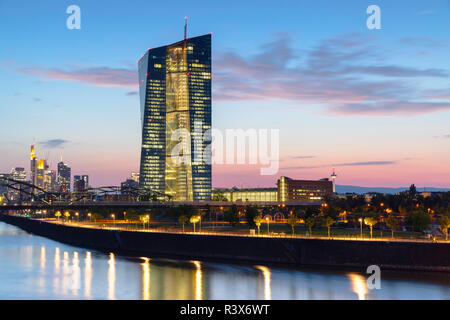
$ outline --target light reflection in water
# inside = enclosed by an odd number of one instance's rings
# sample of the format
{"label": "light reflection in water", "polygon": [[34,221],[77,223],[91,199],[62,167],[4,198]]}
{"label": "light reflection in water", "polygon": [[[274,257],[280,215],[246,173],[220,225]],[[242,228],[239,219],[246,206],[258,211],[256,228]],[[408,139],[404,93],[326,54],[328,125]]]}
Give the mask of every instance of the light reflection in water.
{"label": "light reflection in water", "polygon": [[53,285],[53,289],[55,294],[59,293],[58,292],[59,283],[60,265],[60,251],[59,247],[56,247],[55,249],[54,264],[54,273],[55,273]]}
{"label": "light reflection in water", "polygon": [[40,263],[40,268],[42,273],[45,272],[46,262],[46,251],[45,246],[41,246],[41,250]]}
{"label": "light reflection in water", "polygon": [[109,267],[108,268],[108,299],[115,299],[115,284],[116,278],[115,261],[115,257],[113,253],[110,253],[108,263]]}
{"label": "light reflection in water", "polygon": [[84,294],[86,298],[91,298],[91,292],[92,272],[92,263],[91,252],[87,251],[86,256],[84,262]]}
{"label": "light reflection in water", "polygon": [[150,300],[151,297],[150,292],[150,262],[149,264],[150,259],[145,257],[140,258],[144,260],[144,261],[145,262],[141,263],[142,269],[142,299],[145,300]]}
{"label": "light reflection in water", "polygon": [[192,261],[196,268],[195,277],[195,299],[198,300],[202,300],[202,274],[201,263],[198,261]]}
{"label": "light reflection in water", "polygon": [[[366,282],[366,274],[356,272],[330,271],[323,272],[319,270],[258,267],[220,263],[184,261],[167,259],[148,259],[139,260],[97,253],[55,242],[51,240],[21,232],[11,233],[17,228],[0,223],[0,298],[5,299],[173,299],[351,299],[428,299],[450,300],[450,281],[447,275],[438,273],[432,275],[425,273],[404,274],[400,272],[391,272],[383,277],[383,290],[368,290]],[[127,273],[119,273],[122,269]]]}
{"label": "light reflection in water", "polygon": [[78,296],[78,292],[80,287],[80,281],[81,276],[79,262],[78,253],[76,250],[73,254],[73,258],[72,263],[73,264],[72,269],[72,291],[73,295]]}
{"label": "light reflection in water", "polygon": [[362,275],[354,273],[351,273],[347,275],[350,279],[352,285],[352,289],[357,295],[359,300],[365,300],[367,292],[368,292],[366,281],[366,280]]}
{"label": "light reflection in water", "polygon": [[56,247],[55,252],[54,263],[55,261],[55,273],[58,274],[59,274],[60,260],[60,251],[59,247]]}
{"label": "light reflection in water", "polygon": [[63,258],[62,277],[63,275],[62,284],[62,290],[63,294],[67,294],[68,284],[69,279],[68,276],[70,272],[69,267],[69,253],[66,251],[64,251],[63,254]]}
{"label": "light reflection in water", "polygon": [[264,279],[264,299],[267,300],[271,300],[271,273],[269,268],[265,266],[255,266],[255,268],[261,271],[263,275]]}
{"label": "light reflection in water", "polygon": [[31,246],[26,246],[25,249],[25,264],[26,268],[27,268],[31,269],[33,267],[32,256],[33,247]]}
{"label": "light reflection in water", "polygon": [[38,282],[41,290],[45,290],[45,277],[46,259],[46,250],[45,246],[41,246],[40,261],[40,274]]}

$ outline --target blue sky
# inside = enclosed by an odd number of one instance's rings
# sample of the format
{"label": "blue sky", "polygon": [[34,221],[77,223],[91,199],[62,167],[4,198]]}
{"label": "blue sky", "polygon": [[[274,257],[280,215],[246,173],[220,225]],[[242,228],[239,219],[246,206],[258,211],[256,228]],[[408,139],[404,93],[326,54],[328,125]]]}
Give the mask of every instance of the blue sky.
{"label": "blue sky", "polygon": [[[139,100],[137,94],[137,61],[146,49],[179,41],[183,35],[184,15],[189,17],[188,35],[194,36],[213,32],[213,126],[217,128],[280,128],[281,148],[280,173],[276,176],[260,176],[258,166],[213,166],[213,186],[272,186],[281,173],[296,178],[316,179],[329,175],[334,165],[338,173],[338,183],[371,186],[404,186],[413,183],[420,186],[450,187],[450,132],[448,128],[450,117],[450,1],[196,1],[43,1],[20,4],[16,1],[2,0],[0,4],[0,113],[3,120],[0,130],[0,172],[7,172],[14,166],[28,167],[28,146],[36,139],[38,157],[47,157],[54,168],[61,154],[72,167],[73,174],[89,174],[93,185],[117,184],[139,168],[140,145]],[[73,3],[81,7],[81,30],[66,29],[66,8]],[[371,3],[381,7],[381,30],[368,30],[366,9]]]}

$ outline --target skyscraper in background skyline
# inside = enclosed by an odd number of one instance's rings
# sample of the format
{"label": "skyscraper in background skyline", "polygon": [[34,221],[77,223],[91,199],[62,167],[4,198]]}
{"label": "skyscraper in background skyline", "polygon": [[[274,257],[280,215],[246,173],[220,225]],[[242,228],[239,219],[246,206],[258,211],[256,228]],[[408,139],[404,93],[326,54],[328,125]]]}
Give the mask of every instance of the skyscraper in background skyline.
{"label": "skyscraper in background skyline", "polygon": [[36,185],[37,185],[36,181],[37,177],[37,173],[36,172],[37,168],[37,164],[38,160],[36,157],[34,146],[34,145],[35,144],[31,145],[30,156],[30,180],[31,184]]}
{"label": "skyscraper in background skyline", "polygon": [[35,147],[33,143],[30,150],[30,180],[31,184],[44,189],[49,186],[45,184],[47,183],[49,178],[47,177],[49,166],[46,160],[38,159],[35,152]]}
{"label": "skyscraper in background skyline", "polygon": [[[19,181],[25,182],[27,179],[27,175],[25,169],[21,167],[17,167],[12,169],[9,175],[9,178]],[[19,191],[11,188],[8,188],[7,194],[9,202],[10,201],[17,201],[21,199],[22,195],[23,194]]]}
{"label": "skyscraper in background skyline", "polygon": [[[185,201],[196,201],[209,200],[211,196],[211,152],[202,155],[200,162],[195,158],[196,151],[205,149],[208,143],[202,139],[206,131],[211,129],[211,34],[190,38],[186,38],[182,41],[169,45],[148,50],[138,63],[140,100],[142,129],[142,143],[140,169],[140,187],[172,196],[174,200]],[[183,156],[191,161],[181,163],[173,160],[172,152],[174,147],[182,146]],[[175,137],[179,131],[190,132],[189,137]]]}
{"label": "skyscraper in background skyline", "polygon": [[89,188],[89,179],[88,175],[74,175],[73,182],[73,191],[76,192],[80,192],[85,190]]}
{"label": "skyscraper in background skyline", "polygon": [[85,189],[89,188],[89,176],[87,175],[82,175],[81,178],[84,182]]}
{"label": "skyscraper in background skyline", "polygon": [[57,192],[58,191],[57,178],[57,172],[56,174],[55,170],[47,170],[45,171],[44,182],[44,189],[47,191],[53,192]]}
{"label": "skyscraper in background skyline", "polygon": [[58,184],[61,188],[60,192],[70,192],[71,188],[70,189],[71,183],[71,168],[66,164],[62,161],[58,163],[58,172],[57,170],[58,178]]}

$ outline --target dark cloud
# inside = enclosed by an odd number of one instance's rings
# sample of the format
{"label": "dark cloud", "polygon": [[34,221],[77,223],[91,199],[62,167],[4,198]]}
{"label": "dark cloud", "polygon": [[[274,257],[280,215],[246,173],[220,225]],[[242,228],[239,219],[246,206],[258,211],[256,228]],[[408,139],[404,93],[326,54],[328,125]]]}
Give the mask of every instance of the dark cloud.
{"label": "dark cloud", "polygon": [[316,156],[306,155],[308,156],[295,156],[291,158],[298,159],[305,159],[316,158]]}
{"label": "dark cloud", "polygon": [[450,101],[446,103],[429,102],[421,103],[402,101],[394,101],[380,102],[354,103],[341,105],[330,108],[337,113],[341,114],[358,115],[364,115],[368,116],[375,115],[397,115],[408,116],[422,114],[450,109]]}
{"label": "dark cloud", "polygon": [[397,161],[367,161],[363,162],[353,162],[334,164],[321,165],[311,166],[297,166],[287,167],[281,168],[287,170],[308,169],[324,168],[331,167],[341,167],[362,166],[377,166],[392,165],[397,163]]}
{"label": "dark cloud", "polygon": [[336,167],[349,166],[370,166],[389,165],[396,164],[397,161],[369,161],[365,162],[354,162],[337,164],[335,165]]}
{"label": "dark cloud", "polygon": [[437,48],[448,47],[450,44],[450,40],[449,38],[445,38],[441,39],[430,37],[402,37],[404,38],[400,38],[399,42],[400,42],[407,45],[425,47],[430,47]]}
{"label": "dark cloud", "polygon": [[434,138],[446,139],[450,139],[450,134],[446,134],[448,135],[434,136]]}
{"label": "dark cloud", "polygon": [[39,142],[39,145],[41,145],[47,148],[62,148],[69,142],[68,140],[60,139],[52,139],[48,140]]}
{"label": "dark cloud", "polygon": [[36,102],[40,102],[43,100],[39,98],[33,98],[33,101]]}
{"label": "dark cloud", "polygon": [[131,92],[127,92],[126,95],[129,96],[134,96],[138,95],[138,91],[129,91]]}

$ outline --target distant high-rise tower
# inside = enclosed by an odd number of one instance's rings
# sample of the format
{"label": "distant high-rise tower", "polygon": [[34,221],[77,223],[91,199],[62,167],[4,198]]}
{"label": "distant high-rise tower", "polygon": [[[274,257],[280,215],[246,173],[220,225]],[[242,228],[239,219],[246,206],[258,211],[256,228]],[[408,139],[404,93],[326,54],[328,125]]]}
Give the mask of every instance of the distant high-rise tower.
{"label": "distant high-rise tower", "polygon": [[333,167],[333,173],[332,171],[331,177],[333,185],[333,193],[336,193],[335,182],[337,176],[335,172],[335,170]]}
{"label": "distant high-rise tower", "polygon": [[90,187],[89,184],[89,176],[87,175],[82,175],[81,178],[84,182],[85,189],[88,189]]}
{"label": "distant high-rise tower", "polygon": [[81,192],[87,189],[86,182],[86,180],[82,178],[84,177],[79,175],[74,175],[73,180],[73,191],[76,192]]}
{"label": "distant high-rise tower", "polygon": [[34,146],[34,145],[35,144],[31,145],[30,156],[30,180],[31,184],[36,185],[37,185],[36,181],[37,177],[37,171],[36,173],[37,168],[38,160],[36,157]]}
{"label": "distant high-rise tower", "polygon": [[61,162],[58,163],[57,173],[58,177],[58,182],[60,189],[61,192],[70,192],[71,180],[71,169],[68,165],[61,161]]}
{"label": "distant high-rise tower", "polygon": [[[211,129],[211,34],[192,38],[188,38],[173,44],[148,50],[138,63],[142,128],[142,143],[139,182],[141,187],[172,196],[172,200],[185,201],[195,201],[210,200],[211,192],[211,150],[207,147],[210,142],[203,138],[206,131]],[[190,161],[174,161],[180,153],[172,151],[181,149],[183,158]]]}
{"label": "distant high-rise tower", "polygon": [[[45,187],[45,183],[47,172],[47,171],[49,167],[46,160],[39,159],[36,157],[34,143],[31,147],[30,154],[30,182],[34,185],[43,188]],[[38,190],[34,190],[35,193]]]}
{"label": "distant high-rise tower", "polygon": [[[10,175],[9,173],[9,178],[19,181],[25,182],[27,177],[25,169],[20,167],[17,167],[12,169]],[[15,189],[9,188],[8,191],[8,199],[13,202],[16,201],[22,200],[22,193],[19,191]]]}

